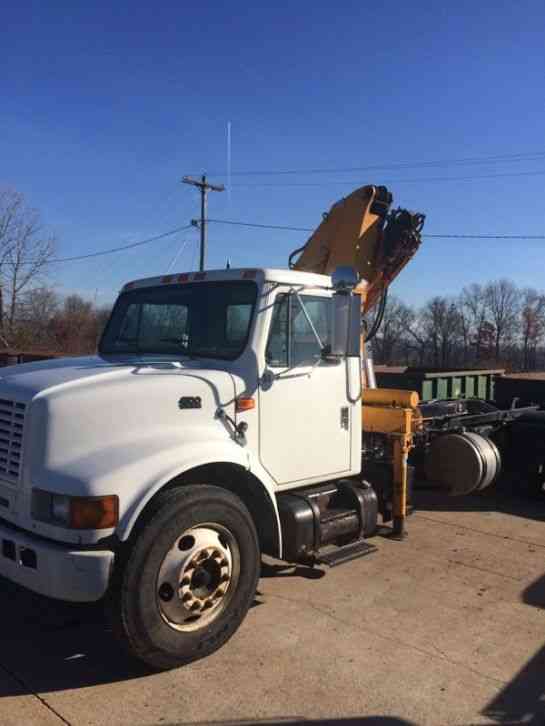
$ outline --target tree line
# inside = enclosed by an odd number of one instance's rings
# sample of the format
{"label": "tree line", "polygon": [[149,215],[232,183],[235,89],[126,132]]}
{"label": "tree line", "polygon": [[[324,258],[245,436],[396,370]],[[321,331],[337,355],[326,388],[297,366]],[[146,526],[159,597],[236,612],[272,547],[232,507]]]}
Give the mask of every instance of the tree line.
{"label": "tree line", "polygon": [[483,283],[468,284],[457,296],[434,296],[420,308],[408,305],[395,296],[388,296],[382,325],[371,345],[375,362],[380,364],[443,367],[504,367],[511,370],[529,371],[545,368],[545,292],[532,288],[519,288],[510,279],[501,279]]}
{"label": "tree line", "polygon": [[28,206],[23,195],[12,188],[0,188],[0,349],[14,349],[30,351],[44,351],[71,354],[91,352],[95,350],[98,338],[109,314],[109,308],[99,307],[77,294],[64,297],[49,282],[50,264],[55,255],[56,240],[43,226],[39,213]]}

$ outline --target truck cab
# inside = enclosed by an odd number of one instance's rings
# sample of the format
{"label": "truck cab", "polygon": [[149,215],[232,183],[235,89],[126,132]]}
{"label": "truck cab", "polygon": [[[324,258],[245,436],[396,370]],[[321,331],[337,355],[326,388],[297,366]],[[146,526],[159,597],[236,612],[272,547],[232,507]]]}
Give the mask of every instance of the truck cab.
{"label": "truck cab", "polygon": [[[293,559],[317,549],[316,498],[329,502],[339,493],[327,483],[358,476],[361,468],[361,367],[359,353],[339,354],[336,295],[329,276],[289,270],[261,269],[230,269],[147,278],[127,283],[117,299],[95,356],[54,360],[3,368],[0,384],[0,574],[44,595],[72,601],[113,600],[132,652],[157,667],[179,664],[218,647],[244,616],[257,581],[260,553]],[[155,623],[151,610],[166,629],[159,642],[149,643]],[[146,617],[151,620],[143,642],[136,637]],[[219,621],[225,629],[209,640],[210,628]],[[295,491],[313,495],[305,501],[288,496]],[[146,601],[141,591],[148,585],[155,594]],[[147,584],[138,581],[138,571],[151,578]],[[363,537],[360,512],[354,526]],[[149,561],[149,552],[156,548],[156,561]]]}

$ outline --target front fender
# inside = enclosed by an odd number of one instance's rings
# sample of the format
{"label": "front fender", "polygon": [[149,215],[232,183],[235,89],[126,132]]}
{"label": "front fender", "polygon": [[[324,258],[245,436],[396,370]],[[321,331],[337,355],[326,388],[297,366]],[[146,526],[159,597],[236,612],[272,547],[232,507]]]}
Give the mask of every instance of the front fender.
{"label": "front fender", "polygon": [[231,463],[249,469],[248,457],[243,448],[233,442],[194,442],[172,450],[166,450],[145,459],[139,459],[137,471],[129,489],[124,488],[120,519],[116,532],[121,541],[127,540],[139,516],[155,494],[176,477],[200,466],[216,463]]}
{"label": "front fender", "polygon": [[[128,539],[137,520],[154,495],[175,478],[204,465],[219,464],[232,464],[250,472],[256,483],[272,506],[279,536],[278,545],[281,549],[281,529],[275,494],[275,484],[265,472],[260,471],[250,451],[222,433],[217,427],[195,427],[186,433],[184,440],[180,441],[179,430],[173,429],[154,430],[153,434],[114,443],[98,449],[91,447],[84,456],[77,456],[54,468],[44,468],[35,472],[36,482],[40,482],[41,488],[57,493],[80,496],[99,496],[115,494],[119,497],[120,520],[115,530],[103,530],[99,532],[70,532],[74,541],[89,544],[115,533],[122,542]],[[58,537],[57,528],[45,523],[35,523],[35,531],[45,536]]]}
{"label": "front fender", "polygon": [[157,475],[153,462],[149,462],[149,476],[138,480],[138,487],[131,492],[130,499],[126,499],[127,507],[123,509],[123,515],[116,531],[121,541],[127,541],[138,519],[151,499],[167,484],[174,479],[201,466],[215,464],[220,465],[231,464],[239,466],[251,472],[257,487],[261,487],[263,494],[270,504],[276,524],[278,556],[282,555],[282,531],[275,492],[275,485],[268,475],[262,477],[253,469],[253,458],[249,452],[234,443],[216,443],[201,442],[184,448],[183,452],[177,451],[177,456],[171,457],[167,465],[163,467],[161,473]]}
{"label": "front fender", "polygon": [[[120,522],[114,532],[123,540],[128,537],[139,514],[154,494],[168,482],[187,471],[201,465],[222,461],[234,464],[249,469],[248,456],[244,448],[225,435],[216,427],[194,427],[181,441],[179,430],[166,428],[154,430],[152,434],[129,438],[98,447],[90,446],[83,456],[74,456],[54,466],[35,466],[32,477],[33,485],[50,492],[72,496],[96,496],[117,495],[119,499]],[[64,532],[63,539],[88,544],[96,542],[98,537],[110,536],[114,530],[73,532],[69,530]],[[58,537],[57,528],[50,524],[36,522],[34,529],[44,536]]]}

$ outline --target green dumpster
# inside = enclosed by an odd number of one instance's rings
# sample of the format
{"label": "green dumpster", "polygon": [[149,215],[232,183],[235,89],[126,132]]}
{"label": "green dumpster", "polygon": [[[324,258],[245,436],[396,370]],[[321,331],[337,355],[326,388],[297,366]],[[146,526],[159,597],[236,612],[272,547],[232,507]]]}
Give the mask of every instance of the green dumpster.
{"label": "green dumpster", "polygon": [[486,369],[482,370],[405,367],[392,367],[379,365],[374,367],[378,387],[393,388],[418,391],[421,401],[429,401],[435,399],[478,398],[489,400],[494,400],[494,389],[496,379],[504,374],[504,369]]}

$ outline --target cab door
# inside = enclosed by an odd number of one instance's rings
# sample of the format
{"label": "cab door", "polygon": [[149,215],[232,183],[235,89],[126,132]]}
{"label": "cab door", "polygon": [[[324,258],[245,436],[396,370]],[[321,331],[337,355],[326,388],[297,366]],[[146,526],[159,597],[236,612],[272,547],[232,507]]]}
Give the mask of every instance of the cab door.
{"label": "cab door", "polygon": [[331,324],[331,298],[323,294],[286,292],[276,293],[265,354],[265,370],[259,385],[260,439],[259,447],[261,463],[278,485],[310,482],[339,476],[350,471],[351,457],[351,430],[355,407],[348,399],[345,361],[324,361],[315,331],[324,345],[330,340]]}

